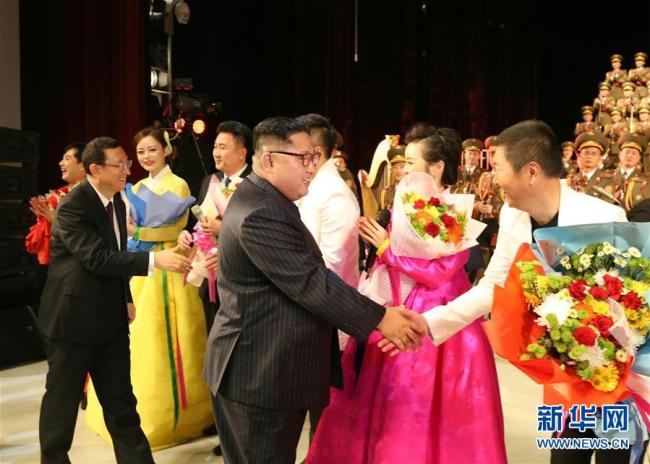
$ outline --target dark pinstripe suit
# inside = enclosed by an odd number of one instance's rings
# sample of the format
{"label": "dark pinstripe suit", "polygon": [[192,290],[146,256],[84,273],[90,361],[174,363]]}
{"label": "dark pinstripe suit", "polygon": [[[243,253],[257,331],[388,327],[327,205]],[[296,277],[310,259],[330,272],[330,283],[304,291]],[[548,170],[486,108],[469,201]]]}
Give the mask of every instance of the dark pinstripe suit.
{"label": "dark pinstripe suit", "polygon": [[210,390],[217,396],[217,422],[226,462],[289,462],[295,459],[295,451],[307,408],[323,408],[329,400],[330,361],[332,354],[333,325],[355,337],[366,338],[382,319],[385,309],[358,293],[325,267],[319,248],[301,221],[297,208],[266,180],[252,173],[234,193],[221,229],[218,278],[218,289],[221,305],[208,339],[204,374]]}

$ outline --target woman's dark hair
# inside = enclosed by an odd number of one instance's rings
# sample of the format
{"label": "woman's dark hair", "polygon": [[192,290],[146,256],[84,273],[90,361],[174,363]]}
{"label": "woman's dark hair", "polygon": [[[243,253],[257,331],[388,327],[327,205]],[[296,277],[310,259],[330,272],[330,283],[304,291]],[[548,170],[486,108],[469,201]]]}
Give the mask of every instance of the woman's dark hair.
{"label": "woman's dark hair", "polygon": [[141,130],[135,134],[134,139],[134,147],[136,147],[140,141],[146,137],[150,136],[159,143],[162,147],[165,154],[165,162],[168,163],[174,158],[174,149],[170,142],[169,146],[172,153],[168,153],[167,149],[168,145],[167,141],[165,140],[164,131],[158,128],[150,126]]}
{"label": "woman's dark hair", "polygon": [[439,161],[444,161],[444,169],[442,177],[442,183],[446,185],[451,185],[455,184],[458,178],[458,168],[460,160],[461,146],[461,139],[458,133],[454,129],[448,128],[436,128],[427,123],[419,122],[412,125],[408,131],[405,138],[406,143],[417,143],[421,146],[423,159],[430,165]]}
{"label": "woman's dark hair", "polygon": [[83,142],[76,141],[71,143],[64,148],[63,153],[65,153],[70,150],[73,150],[73,153],[78,163],[82,163],[83,161],[82,155],[84,150],[86,146],[87,145]]}

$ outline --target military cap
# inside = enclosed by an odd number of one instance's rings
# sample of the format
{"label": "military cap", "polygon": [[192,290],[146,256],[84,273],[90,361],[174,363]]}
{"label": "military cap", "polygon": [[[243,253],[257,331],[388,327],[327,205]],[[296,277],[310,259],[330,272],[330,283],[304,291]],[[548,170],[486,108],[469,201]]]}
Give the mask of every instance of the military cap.
{"label": "military cap", "polygon": [[635,90],[636,86],[633,82],[628,82],[630,81],[623,83],[622,87],[624,91],[625,90],[628,89]]}
{"label": "military cap", "polygon": [[625,148],[632,148],[637,149],[642,154],[644,150],[644,147],[647,143],[645,138],[639,134],[633,133],[629,133],[622,136],[618,143],[621,150]]}
{"label": "military cap", "polygon": [[612,62],[616,61],[621,62],[623,61],[623,56],[619,54],[614,54],[610,56],[610,61]]}
{"label": "military cap", "polygon": [[642,106],[644,107],[640,107],[638,111],[638,114],[645,113],[650,113],[650,109],[648,107]]}
{"label": "military cap", "polygon": [[483,143],[480,139],[474,138],[470,138],[465,140],[462,143],[462,147],[463,151],[470,150],[474,149],[480,151],[484,148]]}
{"label": "military cap", "polygon": [[594,110],[593,106],[587,105],[583,106],[582,105],[581,112],[583,114],[587,113],[591,113],[593,114],[595,110]]}
{"label": "military cap", "polygon": [[643,61],[647,60],[647,54],[644,52],[639,52],[634,55],[634,60],[643,60]]}
{"label": "military cap", "polygon": [[615,114],[622,115],[622,114],[621,110],[617,108],[614,108],[610,110],[610,116]]}
{"label": "military cap", "polygon": [[562,143],[561,146],[562,149],[569,147],[573,149],[575,148],[575,146],[574,142],[570,141],[566,141]]}
{"label": "military cap", "polygon": [[582,133],[576,138],[575,145],[577,151],[587,147],[595,147],[600,149],[604,153],[606,148],[609,144],[608,138],[599,133]]}
{"label": "military cap", "polygon": [[599,85],[598,89],[600,90],[604,89],[609,90],[611,89],[611,86],[606,82],[601,82]]}
{"label": "military cap", "polygon": [[405,153],[405,145],[396,145],[390,147],[388,151],[387,156],[391,164],[402,163],[406,162]]}

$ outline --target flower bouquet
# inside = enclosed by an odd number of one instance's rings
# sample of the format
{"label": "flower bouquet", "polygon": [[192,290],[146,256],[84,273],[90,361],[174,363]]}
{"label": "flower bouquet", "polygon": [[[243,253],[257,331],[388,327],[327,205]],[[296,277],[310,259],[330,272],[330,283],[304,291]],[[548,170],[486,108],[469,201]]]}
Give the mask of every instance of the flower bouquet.
{"label": "flower bouquet", "polygon": [[538,245],[537,254],[528,243],[521,246],[504,286],[495,288],[492,318],[484,326],[496,353],[509,361],[538,383],[544,384],[544,400],[546,404],[562,404],[566,407],[576,404],[592,404],[599,405],[615,403],[630,395],[629,381],[635,356],[645,342],[650,328],[650,267],[649,250],[650,224],[617,223],[538,229],[534,235]]}
{"label": "flower bouquet", "polygon": [[[390,234],[390,244],[392,252],[397,256],[430,260],[452,255],[465,250],[477,244],[476,239],[486,225],[470,218],[475,195],[451,194],[447,190],[437,196],[434,192],[433,179],[428,174],[419,172],[407,175],[398,185],[396,189]],[[381,304],[389,303],[402,304],[415,284],[414,280],[403,274],[389,270],[385,264],[377,263],[368,278],[361,281],[359,291]]]}
{"label": "flower bouquet", "polygon": [[[143,240],[139,233],[139,228],[161,228],[173,224],[182,217],[190,206],[196,201],[191,195],[184,199],[168,190],[158,194],[143,183],[134,188],[133,184],[127,184],[125,192],[130,206],[130,215],[136,224],[135,233],[128,241],[128,250],[133,251],[149,251],[156,245],[156,241]],[[176,237],[179,231],[175,231]],[[160,241],[170,241],[161,239]]]}

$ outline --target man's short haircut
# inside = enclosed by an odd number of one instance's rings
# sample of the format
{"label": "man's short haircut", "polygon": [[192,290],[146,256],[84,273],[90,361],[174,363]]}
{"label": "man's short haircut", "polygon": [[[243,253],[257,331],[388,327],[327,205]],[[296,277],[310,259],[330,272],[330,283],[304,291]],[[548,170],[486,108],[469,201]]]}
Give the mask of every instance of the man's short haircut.
{"label": "man's short haircut", "polygon": [[119,141],[113,138],[107,137],[97,137],[89,142],[84,149],[82,156],[85,172],[90,174],[90,165],[93,164],[103,165],[106,161],[105,149],[112,149],[122,147]]}
{"label": "man's short haircut", "polygon": [[217,136],[221,133],[228,133],[232,135],[234,139],[238,141],[246,150],[246,160],[249,161],[253,153],[253,135],[251,129],[246,125],[240,122],[232,120],[233,121],[225,121],[220,123],[217,128],[216,132]]}
{"label": "man's short haircut", "polygon": [[255,151],[255,156],[261,156],[262,152],[262,145],[271,138],[283,144],[291,144],[289,137],[296,133],[304,133],[309,134],[309,129],[304,123],[296,119],[287,117],[271,117],[262,121],[256,125],[253,131],[253,136]]}
{"label": "man's short haircut", "polygon": [[325,148],[324,156],[329,159],[337,141],[337,132],[330,122],[328,118],[319,114],[313,113],[300,116],[297,119],[306,125],[310,132],[315,132],[319,138],[319,144]]}
{"label": "man's short haircut", "polygon": [[536,120],[527,120],[516,124],[506,129],[497,136],[495,146],[504,148],[505,157],[512,166],[515,172],[519,172],[525,165],[533,161],[537,162],[548,177],[560,178],[563,172],[562,153],[559,141],[551,127],[542,121]]}
{"label": "man's short haircut", "polygon": [[64,148],[63,153],[65,153],[69,150],[73,150],[73,153],[78,163],[81,163],[83,160],[82,156],[84,149],[85,151],[86,143],[78,141],[71,143]]}

